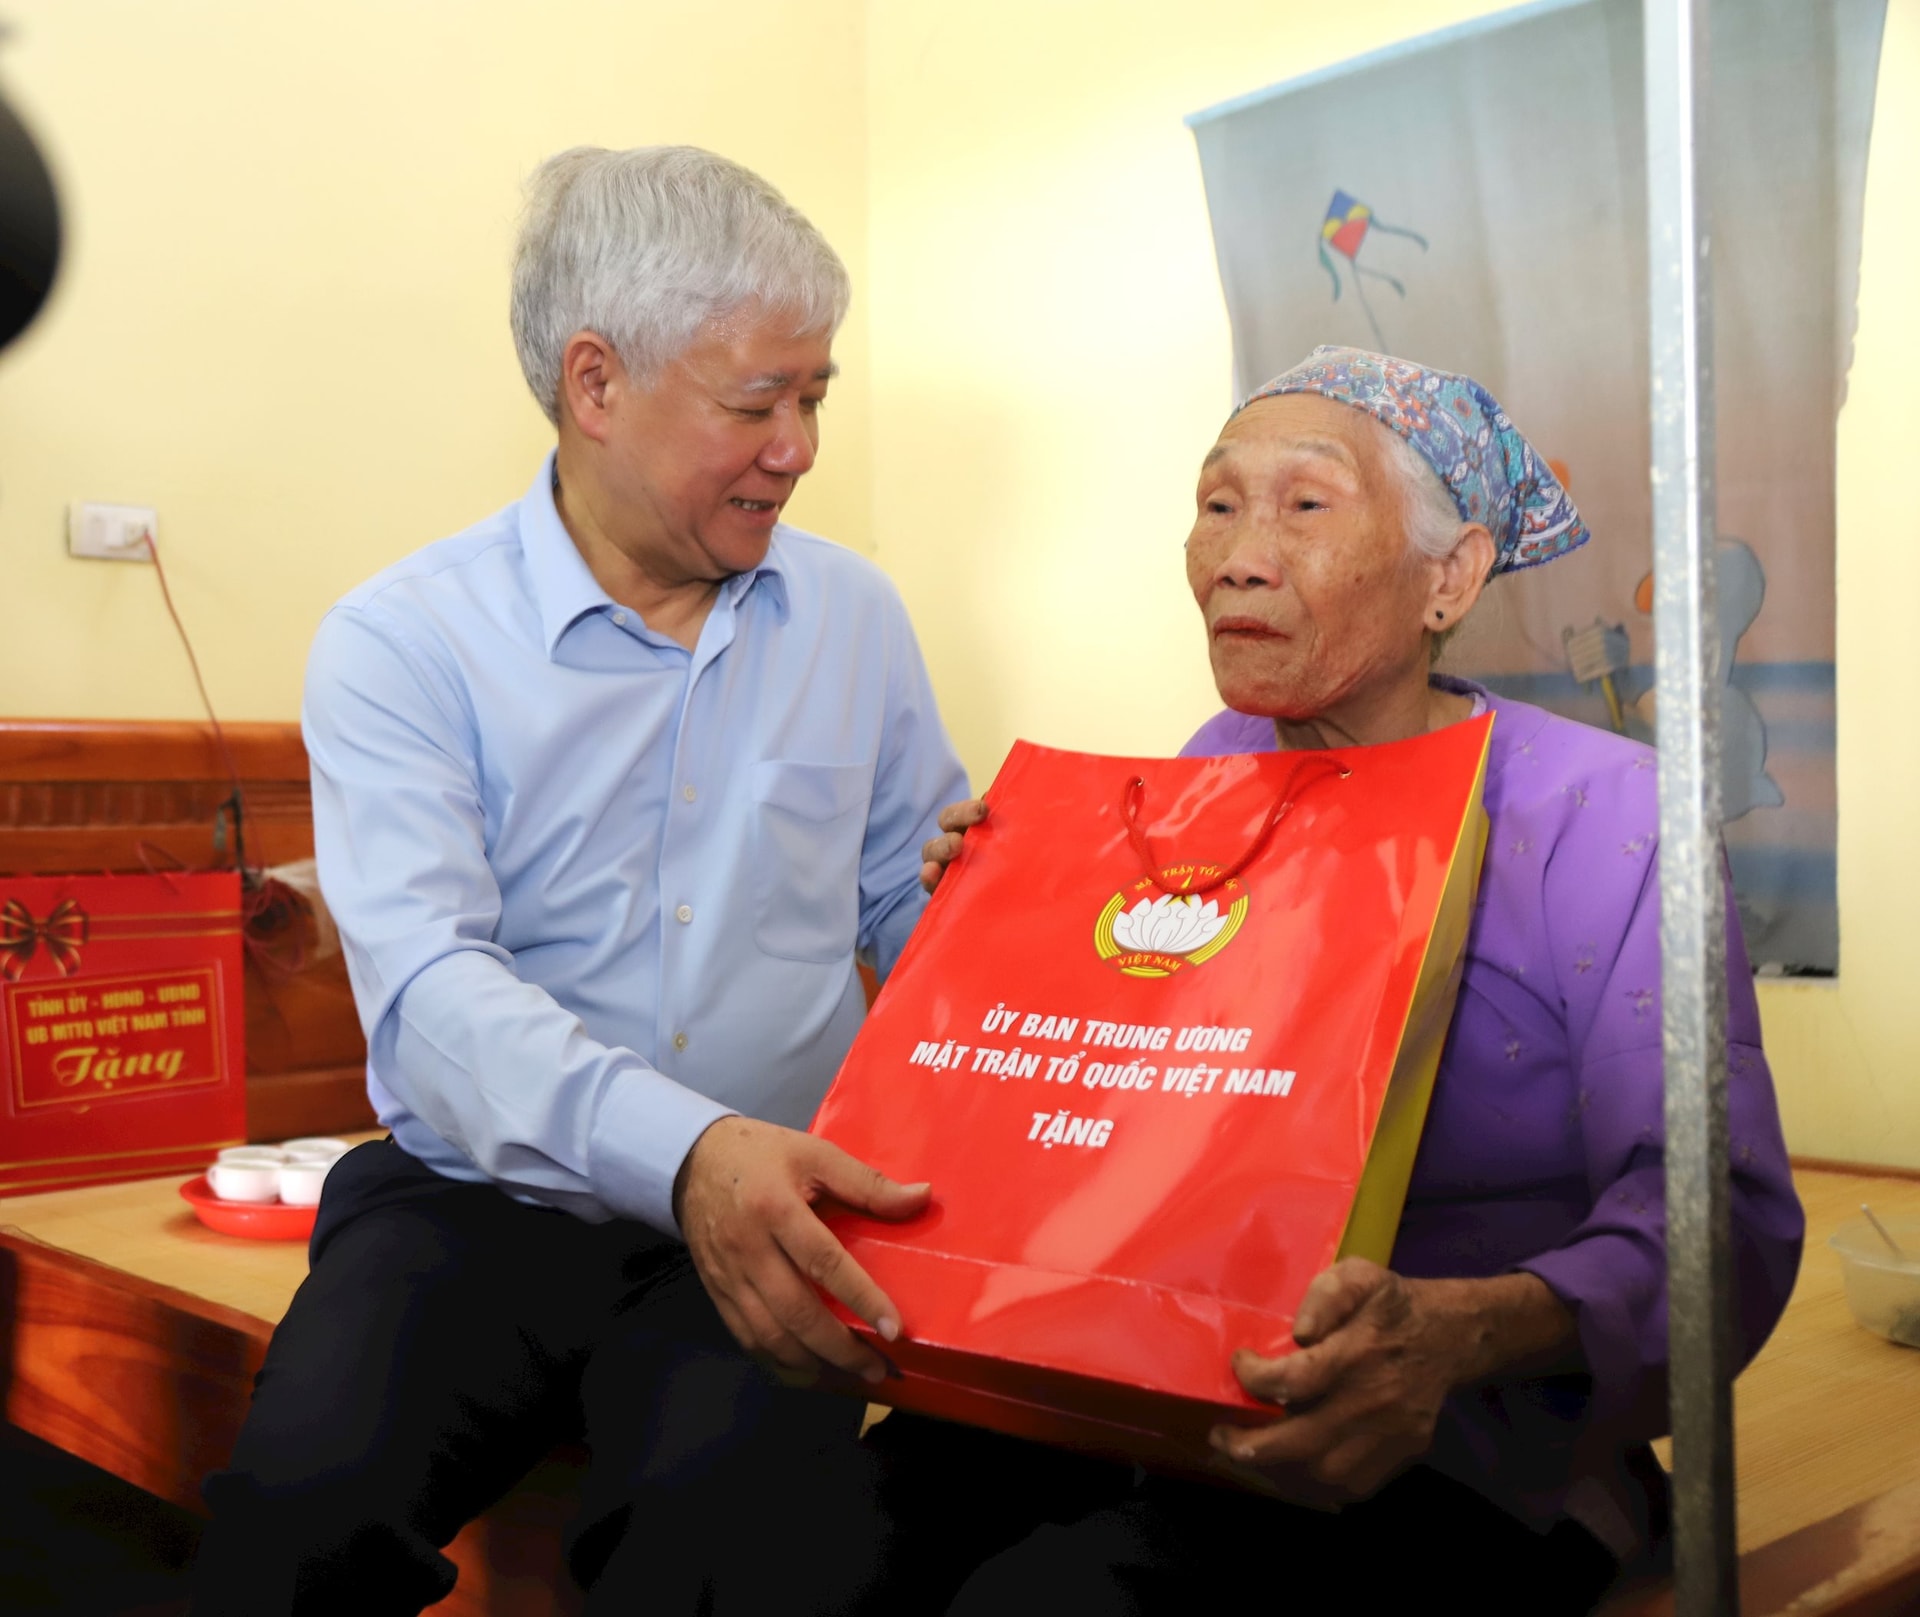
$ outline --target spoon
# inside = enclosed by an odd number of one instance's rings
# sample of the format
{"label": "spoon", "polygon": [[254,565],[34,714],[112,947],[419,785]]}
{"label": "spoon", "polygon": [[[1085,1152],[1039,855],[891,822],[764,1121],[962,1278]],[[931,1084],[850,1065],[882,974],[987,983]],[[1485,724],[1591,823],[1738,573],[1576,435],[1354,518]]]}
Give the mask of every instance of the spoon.
{"label": "spoon", "polygon": [[1864,1201],[1861,1205],[1861,1210],[1877,1233],[1895,1257],[1902,1261],[1910,1261],[1909,1256],[1894,1239],[1869,1206]]}

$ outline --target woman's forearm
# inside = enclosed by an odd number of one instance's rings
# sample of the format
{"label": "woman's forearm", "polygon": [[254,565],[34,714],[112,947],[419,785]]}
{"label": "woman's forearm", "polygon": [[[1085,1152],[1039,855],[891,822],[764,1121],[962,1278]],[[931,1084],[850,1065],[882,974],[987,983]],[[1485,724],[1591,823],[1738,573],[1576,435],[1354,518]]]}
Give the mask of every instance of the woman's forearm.
{"label": "woman's forearm", "polygon": [[1453,1386],[1470,1385],[1502,1376],[1546,1373],[1571,1368],[1578,1341],[1574,1315],[1543,1280],[1527,1272],[1477,1279],[1435,1279],[1410,1281],[1429,1313],[1431,1328],[1446,1334],[1456,1364]]}

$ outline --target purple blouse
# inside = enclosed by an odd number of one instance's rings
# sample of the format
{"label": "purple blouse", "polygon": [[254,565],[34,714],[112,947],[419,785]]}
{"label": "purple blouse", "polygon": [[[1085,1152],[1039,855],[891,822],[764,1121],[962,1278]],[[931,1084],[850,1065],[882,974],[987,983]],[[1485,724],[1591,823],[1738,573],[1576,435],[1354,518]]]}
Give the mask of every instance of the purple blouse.
{"label": "purple blouse", "polygon": [[[1441,675],[1434,682],[1496,713],[1485,791],[1490,833],[1458,1002],[1397,1238],[1392,1267],[1411,1277],[1476,1277],[1523,1270],[1539,1275],[1575,1314],[1587,1375],[1503,1380],[1451,1398],[1426,1461],[1542,1530],[1571,1515],[1624,1557],[1646,1540],[1646,1495],[1628,1467],[1643,1444],[1668,1426],[1655,753],[1644,746]],[[1744,1362],[1756,1354],[1783,1312],[1797,1272],[1804,1230],[1763,1049],[1750,967],[1729,892],[1727,961],[1731,1198],[1739,1333]],[[1276,750],[1273,721],[1225,711],[1208,720],[1181,751],[1186,757]]]}

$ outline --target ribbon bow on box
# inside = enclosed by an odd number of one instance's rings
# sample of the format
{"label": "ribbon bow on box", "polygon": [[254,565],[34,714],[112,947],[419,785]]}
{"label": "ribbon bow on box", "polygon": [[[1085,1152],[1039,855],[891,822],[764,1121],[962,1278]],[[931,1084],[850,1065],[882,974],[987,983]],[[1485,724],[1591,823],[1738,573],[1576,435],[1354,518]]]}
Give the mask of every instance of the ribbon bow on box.
{"label": "ribbon bow on box", "polygon": [[37,946],[43,946],[61,976],[70,976],[79,968],[81,947],[89,940],[89,918],[76,901],[69,899],[57,903],[44,921],[36,921],[24,903],[10,898],[0,905],[0,974],[9,982],[19,982]]}

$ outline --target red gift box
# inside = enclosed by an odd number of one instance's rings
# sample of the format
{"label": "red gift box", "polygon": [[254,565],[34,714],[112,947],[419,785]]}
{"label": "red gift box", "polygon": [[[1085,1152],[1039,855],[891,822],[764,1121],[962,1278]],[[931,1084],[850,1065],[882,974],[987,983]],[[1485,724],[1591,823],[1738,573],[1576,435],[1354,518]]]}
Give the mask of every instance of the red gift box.
{"label": "red gift box", "polygon": [[240,877],[227,873],[0,878],[0,1086],[6,1101],[0,1120],[0,1191],[9,1194],[191,1171],[203,1167],[219,1148],[244,1141],[246,1127]]}
{"label": "red gift box", "polygon": [[904,1338],[887,1344],[839,1309],[899,1371],[873,1394],[889,1404],[1181,1469],[1205,1465],[1210,1426],[1273,1420],[1234,1380],[1232,1350],[1289,1351],[1293,1313],[1310,1279],[1344,1254],[1388,1261],[1457,988],[1487,825],[1480,801],[1491,718],[1380,747],[1189,760],[1105,759],[1017,744],[987,794],[990,816],[968,834],[816,1117],[813,1130],[902,1182],[932,1181],[933,1207],[902,1225],[837,1210],[826,1214],[850,1253],[901,1308]]}

